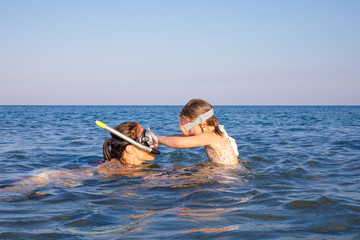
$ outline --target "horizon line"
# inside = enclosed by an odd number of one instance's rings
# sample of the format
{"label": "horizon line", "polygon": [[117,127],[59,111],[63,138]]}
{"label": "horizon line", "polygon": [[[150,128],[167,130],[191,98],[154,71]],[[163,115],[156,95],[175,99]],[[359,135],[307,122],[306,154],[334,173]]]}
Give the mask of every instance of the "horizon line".
{"label": "horizon line", "polygon": [[[185,106],[182,104],[0,104],[0,106]],[[268,104],[212,104],[212,106],[265,106],[263,107],[270,106],[320,106],[360,106],[360,104],[272,104],[274,105]]]}

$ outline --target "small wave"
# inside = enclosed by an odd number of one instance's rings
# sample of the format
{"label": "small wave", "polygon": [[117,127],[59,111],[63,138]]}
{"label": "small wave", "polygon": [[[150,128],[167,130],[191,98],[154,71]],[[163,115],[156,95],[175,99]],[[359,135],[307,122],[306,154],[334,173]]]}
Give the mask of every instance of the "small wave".
{"label": "small wave", "polygon": [[326,205],[331,205],[335,204],[335,202],[328,198],[323,196],[317,200],[313,201],[305,200],[297,200],[289,202],[287,205],[288,206],[292,208],[315,208],[320,207]]}
{"label": "small wave", "polygon": [[269,215],[261,214],[246,214],[242,216],[258,220],[285,220],[292,219],[292,217],[286,216]]}
{"label": "small wave", "polygon": [[2,201],[7,202],[18,202],[27,200],[31,200],[35,199],[49,195],[48,193],[41,192],[37,192],[35,191],[28,194],[22,195],[18,195],[8,196],[3,199],[2,200]]}
{"label": "small wave", "polygon": [[318,233],[327,233],[334,232],[349,231],[353,229],[353,227],[345,225],[340,225],[341,224],[337,225],[325,226],[320,226],[314,227],[310,230],[313,232]]}

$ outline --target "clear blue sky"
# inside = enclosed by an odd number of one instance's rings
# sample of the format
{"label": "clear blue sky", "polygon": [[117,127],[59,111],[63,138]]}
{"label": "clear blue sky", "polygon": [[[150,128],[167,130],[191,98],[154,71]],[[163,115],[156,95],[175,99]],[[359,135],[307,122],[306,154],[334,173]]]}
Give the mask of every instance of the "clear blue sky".
{"label": "clear blue sky", "polygon": [[86,104],[135,105],[139,104],[182,105],[192,98],[204,98],[214,105],[360,105],[360,0],[177,0],[108,0],[104,1],[78,0],[51,1],[47,0],[0,0],[0,104]]}

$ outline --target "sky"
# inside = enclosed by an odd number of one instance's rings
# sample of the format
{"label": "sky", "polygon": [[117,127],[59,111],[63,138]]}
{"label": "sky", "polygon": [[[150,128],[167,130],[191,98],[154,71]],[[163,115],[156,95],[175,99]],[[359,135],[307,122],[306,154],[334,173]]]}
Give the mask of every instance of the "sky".
{"label": "sky", "polygon": [[58,1],[37,0],[0,0],[0,105],[183,105],[192,98],[202,98],[214,105],[360,105],[360,1],[356,0],[172,0],[65,0]]}

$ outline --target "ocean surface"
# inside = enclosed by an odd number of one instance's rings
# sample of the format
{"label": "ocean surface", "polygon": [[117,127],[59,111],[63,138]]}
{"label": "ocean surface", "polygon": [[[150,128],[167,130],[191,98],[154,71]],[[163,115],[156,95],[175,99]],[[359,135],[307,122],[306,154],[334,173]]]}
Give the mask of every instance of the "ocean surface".
{"label": "ocean surface", "polygon": [[230,135],[236,139],[241,166],[233,168],[219,167],[209,164],[203,148],[183,149],[173,149],[162,146],[158,148],[161,152],[150,167],[133,174],[106,177],[99,174],[93,169],[102,161],[102,143],[109,138],[109,133],[95,125],[95,119],[114,127],[125,121],[135,121],[152,130],[157,135],[180,134],[178,115],[182,106],[0,106],[0,239],[235,239],[360,239],[360,106],[214,106],[215,114]]}

